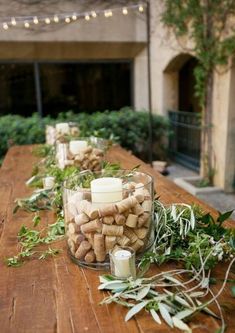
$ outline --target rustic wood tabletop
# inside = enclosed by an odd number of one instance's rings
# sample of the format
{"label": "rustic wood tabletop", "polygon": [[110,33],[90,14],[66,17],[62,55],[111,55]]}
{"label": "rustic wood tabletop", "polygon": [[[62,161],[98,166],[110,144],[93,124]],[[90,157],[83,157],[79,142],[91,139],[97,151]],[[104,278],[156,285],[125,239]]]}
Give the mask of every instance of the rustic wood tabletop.
{"label": "rustic wood tabletop", "polygon": [[[105,293],[97,290],[99,282],[98,277],[101,272],[81,268],[72,263],[67,255],[65,240],[55,244],[63,250],[58,256],[44,261],[32,260],[25,263],[21,268],[8,268],[4,262],[4,258],[14,255],[17,251],[17,233],[21,225],[32,226],[32,215],[21,210],[13,215],[14,200],[29,195],[31,191],[25,186],[25,182],[31,175],[33,165],[39,159],[32,155],[32,146],[15,146],[9,150],[0,171],[0,326],[0,333],[38,333],[50,333],[54,332],[63,333],[97,332],[108,333],[120,333],[131,332],[146,333],[157,332],[162,333],[179,331],[177,329],[173,330],[163,323],[159,326],[145,313],[140,314],[126,323],[124,319],[127,310],[118,305],[106,305],[100,306],[99,302],[104,298]],[[200,204],[205,210],[215,213],[215,211],[193,196],[181,189],[172,182],[155,171],[148,165],[118,146],[113,146],[108,153],[107,159],[112,162],[120,162],[122,167],[126,169],[139,165],[141,170],[150,174],[154,177],[156,191],[163,203],[183,202]],[[235,333],[235,300],[232,296],[229,283],[219,299],[223,309],[228,333]],[[212,317],[202,314],[197,314],[193,319],[191,325],[193,332],[205,332],[214,333],[220,327],[220,323]],[[223,278],[227,264],[222,264],[213,272],[216,277]],[[42,221],[53,222],[54,216],[52,212],[45,212]],[[171,267],[173,263],[159,268],[153,266],[152,271],[156,272]],[[214,286],[214,291],[219,290],[220,284]],[[233,222],[227,222],[227,226],[232,226]],[[233,273],[230,278],[235,278]]]}

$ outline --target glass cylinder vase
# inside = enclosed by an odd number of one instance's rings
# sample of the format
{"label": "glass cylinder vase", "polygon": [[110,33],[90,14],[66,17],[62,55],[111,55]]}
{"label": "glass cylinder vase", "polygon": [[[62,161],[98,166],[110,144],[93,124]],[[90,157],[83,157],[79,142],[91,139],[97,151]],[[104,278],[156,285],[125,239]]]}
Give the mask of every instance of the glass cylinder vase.
{"label": "glass cylinder vase", "polygon": [[103,161],[106,149],[107,149],[107,141],[103,139],[94,137],[87,138],[74,138],[66,143],[56,143],[56,155],[58,166],[63,169],[68,166],[73,166],[78,167],[82,171],[84,170],[97,171],[101,170],[102,161]]}
{"label": "glass cylinder vase", "polygon": [[127,170],[109,171],[105,170],[104,172],[84,172],[79,175],[65,181],[63,193],[63,200],[67,239],[69,255],[76,264],[92,268],[101,269],[109,267],[109,252],[115,250],[115,248],[128,246],[136,252],[137,258],[142,255],[145,251],[151,247],[154,238],[152,213],[153,209],[153,180],[151,176],[143,172]]}

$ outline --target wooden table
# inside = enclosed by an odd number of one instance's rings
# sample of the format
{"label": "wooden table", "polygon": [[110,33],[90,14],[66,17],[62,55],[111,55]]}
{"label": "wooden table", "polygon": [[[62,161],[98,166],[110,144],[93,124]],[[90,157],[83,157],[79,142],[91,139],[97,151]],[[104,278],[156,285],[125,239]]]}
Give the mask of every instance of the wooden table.
{"label": "wooden table", "polygon": [[[66,253],[65,241],[61,241],[59,245],[64,251],[56,257],[45,261],[31,260],[19,268],[8,268],[3,262],[3,258],[17,254],[17,233],[22,224],[32,226],[32,215],[21,210],[14,215],[12,214],[13,202],[16,197],[20,198],[30,194],[30,190],[26,188],[25,181],[30,177],[33,165],[38,159],[32,155],[32,146],[11,147],[0,171],[0,303],[0,333],[50,333],[54,332],[63,333],[78,333],[82,332],[99,333],[126,333],[178,332],[178,330],[172,330],[166,324],[158,325],[144,312],[125,324],[124,317],[127,310],[117,305],[101,306],[97,304],[103,299],[105,293],[97,291],[99,272],[79,268],[71,262]],[[198,200],[155,171],[149,166],[120,147],[113,147],[108,154],[108,159],[113,162],[119,161],[123,168],[131,168],[141,163],[141,170],[154,175],[156,191],[164,203],[180,202],[193,203],[198,203],[211,212],[214,210]],[[226,306],[224,313],[228,326],[227,333],[235,332],[235,304],[228,285],[218,301]],[[215,332],[220,323],[213,318],[199,313],[192,322],[193,332]],[[216,276],[223,277],[224,272],[227,265],[221,263],[216,272]],[[47,222],[53,222],[53,213],[45,212],[43,220]],[[153,271],[160,270],[154,266]],[[215,290],[220,287],[216,286]],[[232,225],[231,221],[228,225]]]}

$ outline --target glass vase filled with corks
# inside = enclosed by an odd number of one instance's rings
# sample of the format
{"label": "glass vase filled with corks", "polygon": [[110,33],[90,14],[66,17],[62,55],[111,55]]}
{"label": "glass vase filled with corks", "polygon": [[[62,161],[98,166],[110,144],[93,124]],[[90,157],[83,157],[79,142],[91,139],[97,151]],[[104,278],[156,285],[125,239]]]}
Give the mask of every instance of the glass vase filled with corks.
{"label": "glass vase filled with corks", "polygon": [[73,139],[65,143],[57,142],[56,147],[56,156],[57,164],[62,170],[68,166],[73,166],[78,167],[81,171],[86,170],[97,171],[101,170],[102,161],[104,160],[105,153],[108,147],[107,140],[99,138],[93,137],[86,138],[81,138]]}
{"label": "glass vase filled with corks", "polygon": [[154,237],[153,218],[153,180],[151,176],[145,173],[139,171],[123,170],[106,170],[98,172],[85,171],[76,176],[64,181],[63,200],[68,252],[72,260],[79,265],[97,269],[104,269],[109,267],[109,253],[120,247],[127,246],[135,251],[137,259],[147,250],[152,246]]}

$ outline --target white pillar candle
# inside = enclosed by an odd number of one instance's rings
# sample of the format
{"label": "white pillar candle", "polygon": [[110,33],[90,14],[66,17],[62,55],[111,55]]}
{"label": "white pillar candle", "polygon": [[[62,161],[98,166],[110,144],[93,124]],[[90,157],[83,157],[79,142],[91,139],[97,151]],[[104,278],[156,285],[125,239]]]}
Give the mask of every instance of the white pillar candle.
{"label": "white pillar candle", "polygon": [[79,152],[87,147],[87,141],[77,140],[73,140],[69,142],[69,149],[72,154],[74,154],[74,155],[79,153]]}
{"label": "white pillar candle", "polygon": [[92,203],[102,203],[104,204],[117,202],[122,200],[122,181],[120,178],[104,177],[103,178],[99,178],[91,181],[91,193]]}
{"label": "white pillar candle", "polygon": [[56,124],[56,132],[58,133],[65,134],[69,134],[70,130],[69,128],[69,124],[67,123],[60,123]]}
{"label": "white pillar candle", "polygon": [[56,151],[57,149],[56,155],[58,166],[60,169],[64,169],[65,167],[65,162],[67,158],[67,148],[66,144],[62,143],[58,143],[57,146]]}
{"label": "white pillar candle", "polygon": [[54,185],[55,178],[51,176],[47,176],[49,177],[45,177],[43,180],[43,185],[44,189],[52,189]]}
{"label": "white pillar candle", "polygon": [[54,144],[56,140],[56,129],[52,126],[48,126],[47,124],[46,129],[46,143],[50,145],[54,145]]}
{"label": "white pillar candle", "polygon": [[117,250],[113,255],[114,273],[115,276],[118,277],[123,278],[127,278],[131,276],[132,275],[131,262],[132,253],[130,251],[126,250]]}

